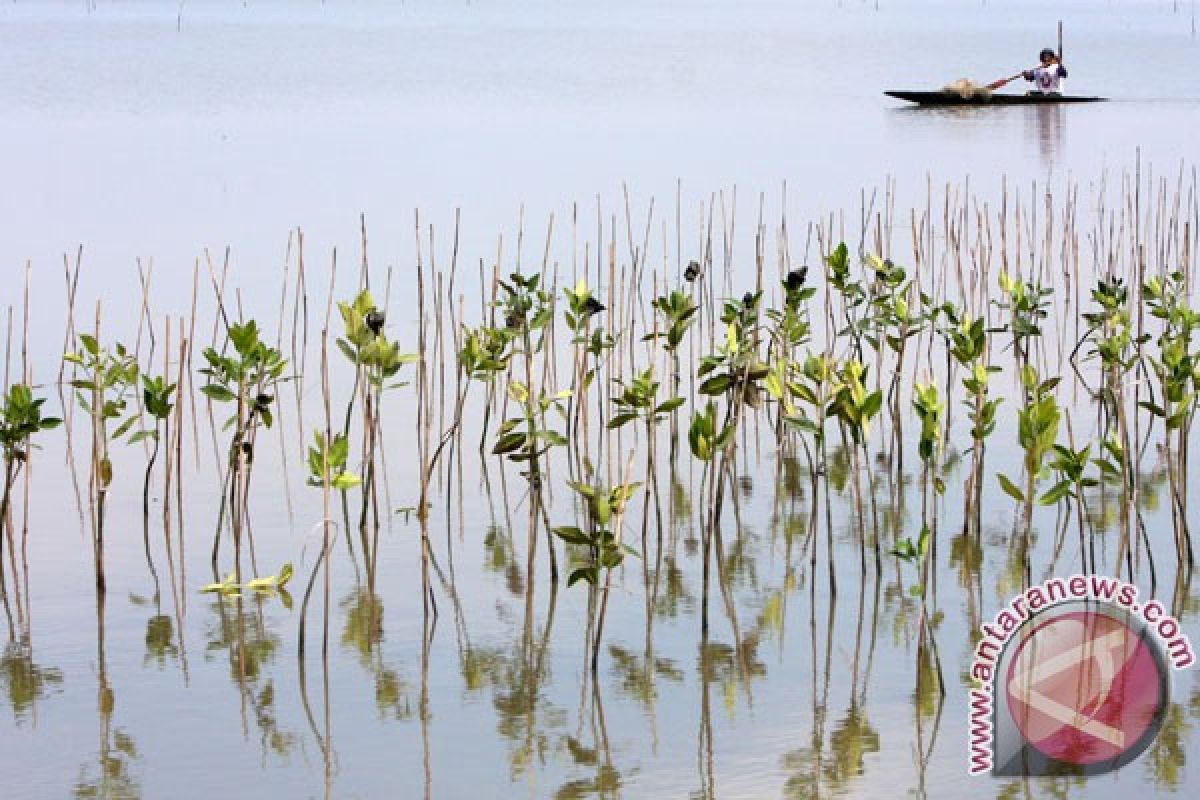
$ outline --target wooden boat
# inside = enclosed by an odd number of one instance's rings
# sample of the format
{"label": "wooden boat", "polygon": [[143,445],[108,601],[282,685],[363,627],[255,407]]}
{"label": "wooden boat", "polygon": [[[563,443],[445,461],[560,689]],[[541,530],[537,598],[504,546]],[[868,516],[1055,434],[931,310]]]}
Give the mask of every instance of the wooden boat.
{"label": "wooden boat", "polygon": [[1103,102],[1109,98],[1094,96],[1015,94],[1004,94],[996,93],[966,97],[954,92],[940,91],[917,91],[893,90],[884,92],[888,96],[925,106],[978,106],[1001,105],[1029,105],[1075,103]]}

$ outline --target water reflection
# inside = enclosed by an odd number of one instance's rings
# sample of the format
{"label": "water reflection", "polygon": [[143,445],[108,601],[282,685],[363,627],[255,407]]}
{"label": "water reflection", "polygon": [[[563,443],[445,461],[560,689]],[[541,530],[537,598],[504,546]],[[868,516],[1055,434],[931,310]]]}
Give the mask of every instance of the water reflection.
{"label": "water reflection", "polygon": [[411,686],[398,670],[387,665],[384,661],[380,646],[384,630],[384,609],[382,599],[363,586],[358,586],[339,605],[345,616],[341,643],[344,649],[355,656],[361,666],[369,672],[374,683],[374,694],[376,707],[381,717],[404,721],[413,717],[415,709]]}
{"label": "water reflection", "polygon": [[1048,169],[1059,163],[1064,144],[1066,116],[1070,112],[1063,104],[1046,104],[1025,107],[1026,137],[1036,143],[1041,162]]}
{"label": "water reflection", "polygon": [[241,597],[230,599],[220,597],[209,607],[214,616],[210,619],[206,635],[206,659],[211,660],[224,653],[230,677],[238,692],[241,708],[242,735],[249,736],[251,721],[258,732],[262,756],[273,754],[280,757],[289,755],[297,746],[297,736],[281,727],[277,710],[275,681],[269,672],[279,655],[283,640],[268,622],[261,597],[247,601]]}
{"label": "water reflection", "polygon": [[140,783],[133,770],[139,756],[134,740],[128,732],[115,725],[116,695],[109,678],[107,654],[106,625],[106,607],[104,593],[96,592],[96,663],[97,689],[96,698],[99,727],[99,743],[95,756],[79,768],[79,775],[73,788],[73,795],[78,798],[109,798],[128,800],[141,797]]}
{"label": "water reflection", "polygon": [[59,692],[63,683],[63,675],[60,669],[40,665],[35,662],[30,644],[27,638],[7,642],[0,658],[0,688],[12,710],[14,719],[19,726],[29,720],[36,724],[38,702],[49,695]]}

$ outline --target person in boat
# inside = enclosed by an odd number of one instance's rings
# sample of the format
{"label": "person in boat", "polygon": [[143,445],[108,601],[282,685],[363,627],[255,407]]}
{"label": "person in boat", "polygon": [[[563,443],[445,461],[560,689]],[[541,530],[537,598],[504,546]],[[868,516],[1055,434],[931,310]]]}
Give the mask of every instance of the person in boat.
{"label": "person in boat", "polygon": [[1034,69],[1024,71],[1021,76],[1027,81],[1034,82],[1034,88],[1028,92],[1032,95],[1061,95],[1060,85],[1063,79],[1067,78],[1067,72],[1055,51],[1049,48],[1044,48],[1039,55],[1040,66]]}

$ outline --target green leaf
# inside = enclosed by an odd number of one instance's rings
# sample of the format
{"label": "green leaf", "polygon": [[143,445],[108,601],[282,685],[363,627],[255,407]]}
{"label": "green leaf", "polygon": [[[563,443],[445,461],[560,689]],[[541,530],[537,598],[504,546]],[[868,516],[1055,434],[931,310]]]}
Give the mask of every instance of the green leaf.
{"label": "green leaf", "polygon": [[607,429],[616,429],[638,418],[638,414],[631,412],[627,412],[625,413],[619,414],[610,419],[607,425]]}
{"label": "green leaf", "polygon": [[200,387],[201,392],[214,401],[219,402],[228,402],[235,399],[234,393],[225,387],[215,384],[208,384]]}
{"label": "green leaf", "polygon": [[1004,474],[997,474],[997,477],[1002,487],[1003,491],[1018,501],[1024,503],[1025,499],[1023,492]]}
{"label": "green leaf", "polygon": [[526,438],[525,432],[513,432],[501,436],[493,448],[492,453],[496,455],[503,455],[517,450],[524,445]]}
{"label": "green leaf", "polygon": [[576,569],[571,572],[568,578],[568,587],[573,586],[577,581],[583,580],[591,584],[596,583],[596,569],[592,567],[582,567]]}
{"label": "green leaf", "polygon": [[1071,491],[1071,482],[1064,480],[1047,490],[1038,500],[1039,504],[1045,506],[1053,505],[1069,495]]}
{"label": "green leaf", "polygon": [[656,414],[668,413],[684,405],[686,399],[682,397],[676,397],[668,400],[659,405],[655,410]]}
{"label": "green leaf", "polygon": [[342,472],[334,478],[331,485],[335,490],[344,491],[360,484],[362,480],[356,475],[349,472]]}
{"label": "green leaf", "polygon": [[570,544],[579,545],[590,545],[592,540],[577,527],[571,526],[560,526],[552,529],[553,533],[566,542]]}
{"label": "green leaf", "polygon": [[734,378],[725,372],[707,379],[700,385],[699,390],[702,394],[709,395],[719,395],[727,391],[734,383]]}

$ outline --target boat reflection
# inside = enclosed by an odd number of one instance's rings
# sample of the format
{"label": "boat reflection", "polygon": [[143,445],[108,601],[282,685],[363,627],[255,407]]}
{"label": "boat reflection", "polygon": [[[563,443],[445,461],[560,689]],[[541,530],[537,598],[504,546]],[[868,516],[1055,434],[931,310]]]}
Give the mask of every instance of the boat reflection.
{"label": "boat reflection", "polygon": [[1063,146],[1065,127],[1065,113],[1063,105],[1046,105],[1025,107],[1026,117],[1026,139],[1035,143],[1043,166],[1049,170],[1059,162]]}

